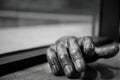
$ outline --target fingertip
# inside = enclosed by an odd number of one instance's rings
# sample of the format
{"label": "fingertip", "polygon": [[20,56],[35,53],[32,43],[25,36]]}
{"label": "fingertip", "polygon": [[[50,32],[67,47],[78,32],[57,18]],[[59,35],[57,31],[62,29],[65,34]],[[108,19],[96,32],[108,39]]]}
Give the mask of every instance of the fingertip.
{"label": "fingertip", "polygon": [[71,74],[75,71],[73,71],[73,67],[71,65],[67,65],[64,67],[64,71],[67,77],[69,77],[73,75]]}
{"label": "fingertip", "polygon": [[52,65],[51,68],[52,72],[55,76],[59,76],[64,75],[64,74],[63,70],[60,70],[60,67],[57,65]]}
{"label": "fingertip", "polygon": [[83,60],[77,59],[75,62],[75,66],[76,70],[80,73],[84,71],[85,71],[86,67],[85,62]]}
{"label": "fingertip", "polygon": [[119,46],[117,45],[113,45],[111,48],[111,49],[113,53],[112,55],[111,53],[111,57],[116,55],[119,51]]}
{"label": "fingertip", "polygon": [[113,48],[116,54],[117,53],[119,52],[119,46],[118,45],[114,45]]}
{"label": "fingertip", "polygon": [[110,58],[115,56],[115,54],[116,56],[119,51],[119,49],[118,45],[111,45],[113,46],[109,46],[111,47],[109,48],[107,53],[105,57],[104,55],[104,58]]}
{"label": "fingertip", "polygon": [[54,75],[58,75],[59,67],[57,65],[53,65],[52,64],[51,69]]}
{"label": "fingertip", "polygon": [[79,78],[80,77],[80,73],[76,72],[73,66],[71,65],[66,65],[64,68],[65,75],[69,78]]}

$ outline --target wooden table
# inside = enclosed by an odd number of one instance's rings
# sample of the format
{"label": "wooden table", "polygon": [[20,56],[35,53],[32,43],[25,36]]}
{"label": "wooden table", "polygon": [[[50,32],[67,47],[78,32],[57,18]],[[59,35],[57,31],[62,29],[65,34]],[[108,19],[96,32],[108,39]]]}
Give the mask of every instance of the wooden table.
{"label": "wooden table", "polygon": [[[115,57],[108,59],[101,59],[96,62],[89,64],[88,63],[88,67],[86,71],[84,71],[86,72],[82,74],[80,78],[74,80],[120,80],[120,51]],[[42,63],[44,64],[39,64],[29,68],[26,68],[26,69],[11,73],[0,77],[0,80],[72,80],[65,77],[67,76],[55,76],[52,74],[50,69],[48,63]]]}

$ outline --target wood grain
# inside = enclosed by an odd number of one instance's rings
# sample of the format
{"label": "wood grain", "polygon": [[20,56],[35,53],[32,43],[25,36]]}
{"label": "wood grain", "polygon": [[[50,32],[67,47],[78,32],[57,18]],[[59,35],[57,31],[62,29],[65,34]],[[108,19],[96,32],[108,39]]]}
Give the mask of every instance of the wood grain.
{"label": "wood grain", "polygon": [[16,72],[8,75],[4,76],[1,77],[0,80],[55,80],[53,79],[57,80],[60,79],[58,80],[66,79],[66,80],[68,79],[64,76],[60,77],[57,77],[52,75],[48,65],[47,63],[44,64],[35,66],[31,68],[25,69],[26,70]]}
{"label": "wood grain", "polygon": [[[84,73],[80,78],[76,79],[73,80],[119,80],[120,78],[120,51],[115,57],[108,59],[101,59],[94,63],[88,64],[87,70]],[[48,63],[43,63],[45,64],[40,64],[26,69],[12,73],[0,77],[0,80],[72,80],[70,79],[69,79],[65,76],[55,76],[52,74],[50,69]]]}
{"label": "wood grain", "polygon": [[[83,75],[79,78],[74,80],[98,80],[104,79],[103,80],[107,79],[108,80],[119,80],[120,78],[120,61],[115,62],[117,61],[114,59],[118,57],[117,55],[116,57],[105,61],[106,60],[100,60],[97,62],[90,64],[87,65],[89,66],[84,74],[85,75]],[[37,65],[33,67],[20,71],[16,72],[0,77],[0,80],[71,80],[65,77],[67,76],[55,76],[52,74],[50,69],[48,63],[45,63],[41,65]]]}

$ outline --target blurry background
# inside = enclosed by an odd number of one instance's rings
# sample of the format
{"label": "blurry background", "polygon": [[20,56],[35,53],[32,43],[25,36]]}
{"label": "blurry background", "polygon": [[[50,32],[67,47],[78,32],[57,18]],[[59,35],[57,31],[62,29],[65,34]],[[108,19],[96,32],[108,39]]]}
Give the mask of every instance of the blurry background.
{"label": "blurry background", "polygon": [[[102,43],[103,45],[114,42],[120,41],[119,34],[120,34],[119,29],[119,17],[120,11],[119,0],[0,0],[0,76],[6,74],[19,70],[47,61],[46,58],[46,48],[47,50],[49,44],[53,43],[59,38],[63,36],[70,35],[76,36],[78,37],[87,36],[91,36],[96,37],[97,41],[95,40],[100,47]],[[114,79],[114,77],[118,78],[119,74],[117,73],[120,73],[118,69],[120,60],[119,55],[115,56],[117,57],[108,60],[102,61],[103,64],[97,65],[98,66],[94,69],[101,72],[100,69],[102,70],[106,70],[107,68],[108,75],[105,71],[105,76],[104,71],[102,71],[104,73],[100,74],[102,80],[103,79]],[[30,74],[32,80],[34,78],[40,79],[40,72],[41,74],[42,72],[44,76],[44,70],[40,69],[40,65],[39,68],[36,67],[34,72],[34,68],[29,69],[31,70],[20,71],[20,73],[13,75],[7,75],[6,79],[11,79],[13,80],[13,78],[16,80],[18,77],[22,79],[30,79]],[[93,76],[93,78],[97,78],[97,76]],[[37,78],[37,72],[39,77]],[[37,70],[39,69],[43,71],[41,71]],[[114,66],[113,68],[112,70],[112,66]],[[115,70],[115,66],[117,66],[116,68]],[[88,77],[90,76],[88,73]],[[112,77],[110,76],[112,73]],[[119,46],[119,43],[115,43],[118,44]],[[23,77],[20,76],[23,75]],[[98,70],[96,69],[99,68]]]}
{"label": "blurry background", "polygon": [[26,49],[42,46],[44,46],[52,43],[62,36],[71,35],[79,37],[84,36],[93,36],[98,34],[98,29],[97,27],[95,28],[97,32],[95,34],[93,24],[94,24],[93,20],[96,14],[98,13],[99,9],[99,4],[100,4],[99,0],[0,0],[0,54],[2,54],[8,52]]}

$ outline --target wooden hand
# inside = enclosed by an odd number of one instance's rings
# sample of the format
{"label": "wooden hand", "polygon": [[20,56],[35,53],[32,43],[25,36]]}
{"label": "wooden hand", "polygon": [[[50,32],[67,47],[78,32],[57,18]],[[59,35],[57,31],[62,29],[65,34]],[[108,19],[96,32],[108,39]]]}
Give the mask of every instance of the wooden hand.
{"label": "wooden hand", "polygon": [[65,74],[68,78],[79,77],[82,72],[85,71],[86,67],[86,63],[94,62],[95,61],[101,58],[110,58],[114,56],[118,53],[119,49],[120,48],[116,45],[113,45],[108,47],[100,48],[98,48],[94,46],[94,42],[92,38],[92,37],[87,36],[79,38],[72,36],[66,36],[61,38],[49,47],[47,51],[47,56],[48,62],[51,68],[53,74],[56,75],[61,75]]}

